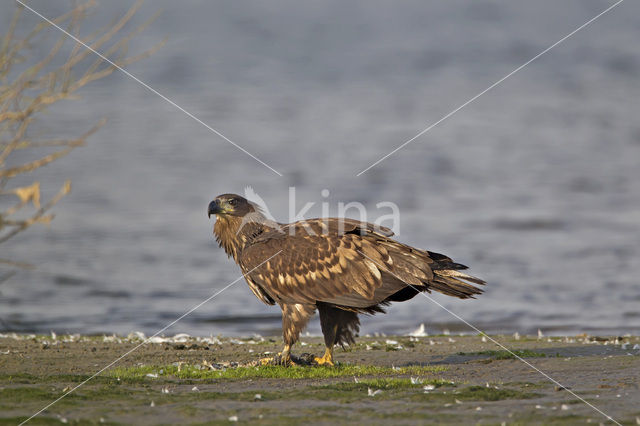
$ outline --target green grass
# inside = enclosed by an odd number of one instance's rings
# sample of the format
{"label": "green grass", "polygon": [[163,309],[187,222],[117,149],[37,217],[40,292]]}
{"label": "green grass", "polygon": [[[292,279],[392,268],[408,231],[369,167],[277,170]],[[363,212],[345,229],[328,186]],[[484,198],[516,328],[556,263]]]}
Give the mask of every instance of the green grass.
{"label": "green grass", "polygon": [[[589,423],[589,418],[593,422],[594,417],[585,416],[583,415],[573,414],[550,416],[539,413],[524,415],[514,417],[511,424],[517,425],[538,424],[543,424],[546,426],[552,426],[556,425],[561,426],[583,424],[583,425]],[[627,424],[625,421],[623,424]],[[632,424],[630,421],[628,424]]]}
{"label": "green grass", "polygon": [[4,388],[0,390],[0,406],[4,406],[7,402],[11,401],[11,403],[20,404],[28,401],[39,400],[51,400],[56,399],[59,395],[53,390],[49,391],[38,387],[29,386],[31,387]]}
{"label": "green grass", "polygon": [[[67,391],[60,388],[55,388],[49,385],[43,386],[34,385],[13,387],[0,389],[0,407],[9,405],[26,403],[32,401],[41,401],[54,400],[63,395]],[[107,399],[128,398],[135,395],[148,393],[146,389],[131,389],[124,386],[116,385],[102,385],[90,387],[84,386],[69,394],[60,402],[63,403],[67,400],[92,400]]]}
{"label": "green grass", "polygon": [[[289,391],[278,392],[262,391],[222,392],[218,391],[180,392],[172,392],[168,394],[161,393],[159,389],[154,389],[146,386],[142,387],[130,387],[125,385],[107,386],[83,386],[59,401],[56,405],[63,408],[107,402],[113,407],[118,404],[129,404],[147,406],[151,399],[157,405],[203,401],[226,400],[251,402],[255,400],[255,393],[260,393],[265,401],[285,398],[296,399],[296,393],[304,398],[304,393]],[[0,412],[27,405],[32,406],[43,405],[53,401],[64,395],[65,391],[61,389],[55,389],[48,386],[24,386],[0,389]]]}
{"label": "green grass", "polygon": [[177,366],[172,365],[158,366],[149,365],[136,367],[117,368],[106,373],[107,377],[116,378],[127,381],[132,380],[155,380],[146,374],[157,374],[159,378],[196,379],[244,379],[267,378],[304,379],[313,379],[343,377],[348,376],[360,377],[364,376],[421,375],[446,371],[448,367],[436,366],[414,366],[398,368],[354,365],[340,365],[333,367],[322,366],[314,367],[293,367],[271,366],[246,367],[228,368],[224,370],[199,369],[194,365],[182,365],[179,372]]}
{"label": "green grass", "polygon": [[497,389],[492,387],[476,386],[470,386],[451,392],[444,393],[442,392],[433,392],[417,394],[413,395],[410,399],[418,401],[422,400],[427,401],[438,401],[454,403],[456,400],[463,401],[495,401],[513,399],[529,399],[538,397],[541,395],[530,392],[524,392],[507,388]]}
{"label": "green grass", "polygon": [[[61,420],[58,418],[50,417],[41,415],[36,417],[29,421],[29,425],[62,425]],[[6,417],[0,418],[0,425],[17,425],[27,420],[30,416],[20,416],[18,417]],[[89,422],[89,424],[95,423],[97,422]],[[69,424],[73,424],[73,422],[69,422]]]}
{"label": "green grass", "polygon": [[[92,377],[92,375],[86,374],[59,374],[37,375],[26,373],[14,373],[10,374],[0,374],[0,383],[19,384],[31,384],[52,383],[56,384],[65,383],[78,383],[86,380]],[[91,379],[91,383],[117,384],[117,377],[97,376]]]}
{"label": "green grass", "polygon": [[[357,382],[351,380],[337,383],[307,386],[302,389],[287,388],[278,390],[255,390],[235,392],[213,391],[204,390],[199,392],[172,391],[168,394],[160,393],[158,388],[144,387],[131,388],[125,385],[84,387],[70,394],[58,403],[57,407],[63,410],[74,407],[91,405],[101,407],[106,403],[112,409],[148,406],[150,400],[154,401],[157,406],[178,404],[185,409],[184,415],[193,416],[199,409],[192,404],[202,401],[239,401],[259,403],[278,400],[331,401],[345,403],[375,399],[406,401],[452,402],[456,400],[493,401],[509,399],[525,399],[540,396],[533,393],[527,393],[511,389],[498,389],[479,386],[469,386],[458,390],[451,382],[440,379],[425,379],[420,383],[413,384],[409,378],[374,378],[361,379]],[[18,406],[35,407],[53,401],[65,392],[59,389],[47,387],[23,386],[4,389],[0,393],[0,411],[13,409]],[[428,384],[444,389],[423,393],[422,387]],[[371,397],[368,393],[368,389],[384,391]],[[255,393],[261,393],[261,399],[256,402]]]}
{"label": "green grass", "polygon": [[546,357],[546,354],[524,349],[526,350],[511,350],[510,352],[505,350],[489,350],[477,352],[471,352],[467,353],[463,352],[458,352],[458,355],[467,356],[489,356],[497,360],[516,359],[516,356],[523,358],[539,358]]}
{"label": "green grass", "polygon": [[[438,387],[447,385],[451,386],[451,382],[440,379],[423,379],[422,383],[418,384],[413,384],[409,378],[374,378],[370,379],[361,379],[356,382],[351,380],[342,382],[306,387],[303,392],[295,391],[281,392],[283,398],[290,399],[315,400],[320,401],[330,401],[342,403],[349,403],[357,401],[364,401],[370,399],[381,399],[398,401],[405,400],[409,397],[417,393],[422,393],[422,387],[428,384],[432,384]],[[368,394],[369,389],[376,390],[384,391],[372,397]]]}
{"label": "green grass", "polygon": [[[441,403],[460,401],[495,401],[511,399],[528,399],[540,396],[539,394],[504,388],[498,389],[492,387],[476,386],[470,386],[457,390],[451,382],[440,379],[425,380],[419,384],[412,384],[410,379],[398,378],[378,378],[376,379],[363,379],[358,382],[350,382],[336,383],[320,386],[311,386],[305,390],[305,399],[328,400],[335,400],[346,403],[369,398],[399,401],[404,400],[442,402]],[[438,391],[434,390],[426,393],[422,390],[423,386],[429,384],[434,385],[438,388],[444,386],[450,386],[446,391]],[[384,391],[372,397],[368,396],[368,389],[377,390]]]}
{"label": "green grass", "polygon": [[422,379],[421,383],[415,384],[411,383],[411,379],[407,378],[375,378],[373,379],[362,379],[357,382],[349,382],[335,383],[327,385],[315,387],[317,389],[331,389],[347,391],[362,391],[367,392],[369,388],[375,389],[390,390],[415,389],[420,389],[426,385],[435,385],[436,387],[452,385],[450,381],[441,379]]}
{"label": "green grass", "polygon": [[477,386],[469,386],[469,387],[462,389],[458,392],[454,392],[453,395],[460,400],[472,400],[495,401],[509,399],[528,399],[538,397],[539,394],[523,392],[511,389],[496,389],[491,387]]}

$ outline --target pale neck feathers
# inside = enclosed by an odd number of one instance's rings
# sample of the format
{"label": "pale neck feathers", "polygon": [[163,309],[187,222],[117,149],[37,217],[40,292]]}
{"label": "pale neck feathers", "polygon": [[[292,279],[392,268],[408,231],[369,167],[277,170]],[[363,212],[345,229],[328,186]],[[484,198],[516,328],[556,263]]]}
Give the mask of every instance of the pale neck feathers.
{"label": "pale neck feathers", "polygon": [[276,223],[266,218],[258,208],[247,214],[243,217],[227,215],[221,215],[217,217],[213,231],[219,245],[224,249],[228,256],[232,257],[237,261],[239,254],[259,236],[265,232],[277,229],[279,224]]}

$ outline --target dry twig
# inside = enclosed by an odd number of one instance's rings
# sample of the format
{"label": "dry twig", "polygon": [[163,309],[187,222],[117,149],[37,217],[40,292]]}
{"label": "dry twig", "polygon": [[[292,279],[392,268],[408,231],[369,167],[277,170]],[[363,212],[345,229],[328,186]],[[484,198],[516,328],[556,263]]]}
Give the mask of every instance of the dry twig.
{"label": "dry twig", "polygon": [[[40,182],[36,180],[25,186],[11,187],[13,178],[30,173],[63,157],[86,142],[87,138],[105,124],[104,118],[82,135],[74,138],[45,140],[28,137],[28,130],[42,112],[60,101],[77,97],[76,92],[89,83],[109,75],[117,68],[101,59],[91,60],[91,52],[65,35],[61,35],[46,22],[42,22],[21,38],[18,34],[23,7],[17,7],[9,26],[0,43],[0,245],[37,223],[49,224],[54,216],[48,212],[72,189],[68,179],[56,195],[41,204]],[[121,67],[146,57],[156,51],[163,43],[158,44],[150,49],[134,56],[128,55],[128,45],[132,38],[149,25],[157,15],[126,34],[119,36],[141,6],[143,1],[138,1],[120,18],[113,23],[85,37],[80,36],[80,25],[89,11],[97,5],[91,0],[75,6],[68,12],[52,21],[97,50],[102,50],[105,56]],[[58,36],[45,57],[31,64],[29,60],[30,47],[40,40],[53,36]],[[34,153],[36,159],[12,164],[12,155],[24,149]],[[0,266],[15,268],[29,268],[30,264],[0,258]],[[68,43],[75,43],[69,55],[61,65],[57,65],[62,49]],[[10,272],[0,275],[0,283],[14,274]],[[4,201],[17,198],[17,202]]]}

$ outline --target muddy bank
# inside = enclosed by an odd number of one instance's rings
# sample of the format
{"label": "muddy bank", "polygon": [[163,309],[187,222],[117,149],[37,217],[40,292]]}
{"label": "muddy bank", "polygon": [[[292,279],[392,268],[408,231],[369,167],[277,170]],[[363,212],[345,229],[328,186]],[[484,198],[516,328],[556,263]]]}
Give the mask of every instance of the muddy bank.
{"label": "muddy bank", "polygon": [[[33,419],[33,423],[93,423],[128,424],[257,422],[261,424],[295,424],[303,421],[324,424],[367,422],[371,424],[472,423],[495,424],[561,423],[566,424],[607,422],[607,418],[570,393],[574,392],[622,424],[636,424],[640,419],[640,337],[546,337],[492,336],[533,366],[543,371],[562,385],[556,384],[483,336],[362,337],[349,351],[336,350],[337,367],[254,367],[256,361],[280,351],[280,338],[231,339],[178,337],[166,339],[158,338],[144,344],[140,336],[47,336],[1,335],[0,340],[0,424],[19,423],[61,396],[127,352],[132,352]],[[323,345],[320,337],[305,337],[294,349],[295,354],[323,352]]]}

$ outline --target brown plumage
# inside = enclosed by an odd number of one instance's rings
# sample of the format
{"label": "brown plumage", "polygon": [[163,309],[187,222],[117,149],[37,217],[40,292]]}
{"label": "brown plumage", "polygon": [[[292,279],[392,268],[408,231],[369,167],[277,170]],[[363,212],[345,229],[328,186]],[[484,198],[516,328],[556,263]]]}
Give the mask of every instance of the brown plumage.
{"label": "brown plumage", "polygon": [[217,241],[240,267],[251,290],[263,302],[271,305],[278,303],[282,310],[284,347],[280,361],[286,364],[290,363],[290,349],[314,312],[318,310],[326,347],[325,356],[315,359],[319,363],[333,364],[332,349],[335,344],[352,344],[359,329],[358,313],[384,313],[383,307],[391,302],[409,300],[419,293],[434,290],[444,294],[464,299],[473,297],[483,291],[471,284],[484,284],[483,280],[461,272],[466,266],[456,263],[444,255],[414,248],[391,239],[392,230],[368,223],[342,218],[313,219],[287,224],[280,224],[267,220],[256,205],[237,195],[224,193],[210,203],[208,213],[218,216],[213,230]]}

